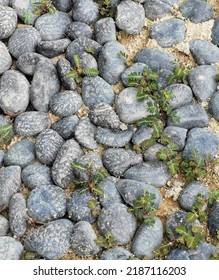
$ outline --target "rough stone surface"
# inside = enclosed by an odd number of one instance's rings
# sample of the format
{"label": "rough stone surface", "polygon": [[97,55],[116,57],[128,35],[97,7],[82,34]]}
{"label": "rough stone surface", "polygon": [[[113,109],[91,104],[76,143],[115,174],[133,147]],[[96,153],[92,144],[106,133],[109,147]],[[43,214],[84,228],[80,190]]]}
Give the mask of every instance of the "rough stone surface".
{"label": "rough stone surface", "polygon": [[69,39],[65,38],[66,39],[62,39],[51,41],[42,41],[38,43],[37,47],[37,51],[41,54],[45,56],[45,57],[52,58],[61,54],[64,53],[68,46],[71,42]]}
{"label": "rough stone surface", "polygon": [[2,236],[6,236],[8,232],[9,228],[9,222],[4,216],[0,215],[0,237]]}
{"label": "rough stone surface", "polygon": [[94,35],[96,40],[99,44],[103,45],[109,41],[116,41],[116,28],[114,20],[110,17],[106,17],[106,18],[101,19],[96,22],[94,28]]}
{"label": "rough stone surface", "polygon": [[211,34],[212,39],[212,43],[218,46],[219,46],[219,17],[217,17],[214,22],[214,24],[212,30],[212,36]]}
{"label": "rough stone surface", "polygon": [[0,237],[0,260],[19,260],[20,256],[23,251],[23,245],[18,241],[11,237],[7,236],[2,236],[4,237]]}
{"label": "rough stone surface", "polygon": [[7,48],[4,43],[0,41],[0,75],[2,74],[10,68],[12,63],[12,59]]}
{"label": "rough stone surface", "polygon": [[151,20],[155,20],[159,18],[162,18],[163,16],[172,14],[172,10],[171,6],[164,2],[165,1],[159,0],[147,0],[146,2],[145,0],[144,6],[146,17]]}
{"label": "rough stone surface", "polygon": [[172,126],[168,126],[163,130],[162,135],[169,138],[172,142],[178,146],[178,150],[181,151],[184,147],[186,143],[187,132],[188,130],[184,128]]}
{"label": "rough stone surface", "polygon": [[84,22],[85,23],[89,25],[97,21],[99,14],[98,4],[96,3],[92,0],[76,0],[74,3],[72,11],[74,21]]}
{"label": "rough stone surface", "polygon": [[126,249],[125,249],[122,247],[114,247],[116,248],[104,250],[102,254],[100,255],[99,259],[102,260],[127,260],[132,256],[131,252]]}
{"label": "rough stone surface", "polygon": [[130,242],[134,235],[137,227],[137,223],[135,218],[133,214],[130,212],[128,212],[128,208],[124,204],[118,203],[113,203],[115,204],[111,204],[108,208],[103,208],[98,218],[98,223],[97,221],[98,228],[101,234],[104,235],[108,232],[110,232],[118,245],[125,245]]}
{"label": "rough stone surface", "polygon": [[217,236],[217,232],[219,229],[219,202],[215,202],[211,210],[210,211],[208,218],[208,227],[211,234],[211,235],[216,236]]}
{"label": "rough stone surface", "polygon": [[219,92],[217,91],[212,97],[209,102],[209,111],[213,116],[215,119],[219,121]]}
{"label": "rough stone surface", "polygon": [[93,32],[90,26],[85,23],[81,22],[73,21],[75,22],[70,23],[66,28],[65,32],[69,39],[73,41],[74,40],[77,38],[82,37],[92,38]]}
{"label": "rough stone surface", "polygon": [[75,128],[78,123],[79,120],[77,116],[76,115],[72,115],[72,116],[67,117],[60,120],[54,123],[51,127],[51,128],[59,133],[64,139],[68,139],[72,137],[74,134]]}
{"label": "rough stone surface", "polygon": [[60,79],[62,83],[62,84],[66,90],[75,90],[77,86],[76,82],[75,82],[74,78],[67,78],[66,76],[71,70],[71,64],[68,60],[64,58],[60,58],[57,63],[57,71]]}
{"label": "rough stone surface", "polygon": [[17,15],[16,11],[12,8],[11,7],[3,6],[0,5],[0,16],[1,20],[0,25],[0,40],[5,39],[11,36],[15,30],[15,29],[17,25]]}

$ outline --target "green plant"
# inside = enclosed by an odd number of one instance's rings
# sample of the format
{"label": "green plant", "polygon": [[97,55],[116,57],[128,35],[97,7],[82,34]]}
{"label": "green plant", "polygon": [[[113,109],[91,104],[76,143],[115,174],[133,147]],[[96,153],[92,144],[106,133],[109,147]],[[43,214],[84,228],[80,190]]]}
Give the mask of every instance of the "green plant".
{"label": "green plant", "polygon": [[28,11],[25,11],[23,14],[23,20],[24,24],[30,24],[31,21],[31,17],[32,13]]}
{"label": "green plant", "polygon": [[213,202],[219,201],[219,190],[215,189],[211,190],[209,194],[208,205],[211,206],[215,203]]}
{"label": "green plant", "polygon": [[133,212],[133,213],[137,220],[138,220],[141,222],[143,221],[146,225],[150,226],[154,225],[155,221],[155,216],[156,210],[153,202],[156,197],[155,194],[149,193],[149,192],[145,190],[143,196],[134,200],[132,208],[129,208],[129,211]]}
{"label": "green plant", "polygon": [[4,145],[7,145],[10,141],[13,135],[13,126],[9,124],[5,125],[1,125],[0,128],[0,145],[1,149]]}
{"label": "green plant", "polygon": [[204,206],[206,205],[207,201],[203,196],[199,194],[199,195],[196,196],[194,205],[193,205],[191,210],[187,213],[187,222],[191,223],[195,221],[197,218],[202,223],[206,221],[206,217],[207,217],[206,213],[203,209]]}
{"label": "green plant", "polygon": [[102,17],[114,17],[116,12],[115,6],[114,8],[111,4],[111,0],[93,0],[98,4],[99,8],[99,12]]}
{"label": "green plant", "polygon": [[105,249],[113,248],[117,246],[117,243],[113,235],[111,234],[113,233],[108,232],[103,236],[99,235],[95,241],[99,246]]}
{"label": "green plant", "polygon": [[181,62],[179,62],[175,61],[174,63],[176,66],[174,72],[168,76],[167,81],[167,85],[169,85],[173,83],[181,83],[188,84],[187,79],[188,73],[189,73],[191,69],[187,67]]}
{"label": "green plant", "polygon": [[78,54],[76,54],[73,56],[73,60],[75,65],[71,70],[70,72],[66,74],[66,77],[69,78],[74,78],[76,82],[76,83],[80,84],[85,76],[93,77],[98,76],[99,72],[97,69],[93,68],[84,68],[82,67],[80,58]]}
{"label": "green plant", "polygon": [[193,226],[189,228],[185,228],[187,227],[183,225],[179,225],[181,226],[176,227],[176,232],[181,236],[176,239],[176,242],[186,246],[187,248],[192,249],[196,248],[203,239],[202,232],[202,227],[198,226]]}
{"label": "green plant", "polygon": [[51,14],[54,14],[56,11],[56,9],[53,4],[53,0],[40,0],[39,2],[35,2],[32,4],[34,8],[33,14],[34,13],[36,15],[41,15],[48,12]]}
{"label": "green plant", "polygon": [[118,55],[125,61],[125,63],[128,67],[132,66],[133,62],[132,61],[128,59],[128,55],[121,51],[117,53],[119,54]]}

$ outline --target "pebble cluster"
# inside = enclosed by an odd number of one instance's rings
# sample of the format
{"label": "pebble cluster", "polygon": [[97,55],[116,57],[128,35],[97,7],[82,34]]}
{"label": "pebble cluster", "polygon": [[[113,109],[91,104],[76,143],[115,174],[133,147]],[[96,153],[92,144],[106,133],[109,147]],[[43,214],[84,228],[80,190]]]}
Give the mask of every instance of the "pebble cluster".
{"label": "pebble cluster", "polygon": [[[138,34],[149,20],[153,21],[172,14],[179,0],[112,0],[111,3],[116,11],[115,17],[101,18],[100,9],[94,0],[67,0],[53,1],[56,11],[54,15],[48,12],[42,15],[35,15],[31,0],[0,0],[0,125],[13,124],[14,142],[6,149],[0,151],[0,259],[22,259],[29,252],[36,252],[36,258],[61,259],[71,250],[79,257],[91,257],[103,260],[128,259],[132,257],[154,259],[154,251],[160,246],[165,231],[170,240],[178,236],[174,229],[179,225],[191,226],[186,219],[186,211],[190,211],[195,202],[195,198],[199,193],[207,199],[209,191],[207,186],[196,180],[185,187],[180,195],[179,202],[182,209],[171,212],[165,225],[157,216],[153,225],[139,224],[132,212],[128,211],[135,199],[141,197],[145,191],[155,195],[154,204],[157,209],[161,206],[162,198],[159,188],[166,185],[171,178],[168,166],[156,157],[156,152],[164,148],[161,144],[157,144],[139,154],[132,150],[132,145],[138,145],[152,136],[153,128],[143,125],[137,128],[135,122],[151,114],[146,101],[139,102],[136,98],[137,88],[127,87],[116,96],[112,86],[121,81],[127,86],[129,73],[140,72],[147,66],[152,70],[159,73],[159,88],[173,93],[174,97],[169,103],[180,120],[177,124],[169,117],[165,128],[162,133],[178,145],[184,159],[190,160],[194,147],[202,159],[207,155],[215,156],[219,151],[219,137],[207,129],[210,114],[219,122],[219,94],[215,77],[218,72],[213,64],[219,62],[219,17],[214,19],[211,37],[211,42],[197,39],[189,42],[190,50],[197,64],[190,72],[188,78],[188,85],[177,83],[167,86],[166,79],[174,70],[176,57],[155,48],[143,48],[136,54],[133,65],[128,67],[123,58],[117,53],[126,51],[124,46],[116,40],[116,31],[121,30],[132,35]],[[70,187],[74,178],[88,180],[86,172],[80,172],[72,167],[71,163],[76,160],[83,165],[92,163],[94,171],[104,167],[110,175],[99,183],[105,195],[99,197],[98,217],[93,213],[89,203],[95,196],[88,190],[74,189]],[[149,30],[150,36],[164,49],[184,41],[187,26],[183,20],[174,18],[154,23]],[[205,1],[197,0],[187,0],[178,8],[182,15],[193,23],[200,23],[213,18],[213,7]],[[167,260],[184,260],[209,259],[218,249],[210,243],[201,242],[196,249],[186,249],[178,248],[170,251]],[[74,79],[66,75],[74,65],[73,56],[77,54],[80,58],[82,67],[99,69],[99,75],[95,77],[84,76],[80,89]],[[216,236],[219,229],[219,203],[215,202],[208,216],[208,228],[212,236]],[[112,233],[116,248],[104,249],[96,243],[97,236],[107,234]],[[28,11],[30,25],[20,24]],[[208,111],[201,103],[208,101]],[[61,55],[56,61],[51,58]]]}

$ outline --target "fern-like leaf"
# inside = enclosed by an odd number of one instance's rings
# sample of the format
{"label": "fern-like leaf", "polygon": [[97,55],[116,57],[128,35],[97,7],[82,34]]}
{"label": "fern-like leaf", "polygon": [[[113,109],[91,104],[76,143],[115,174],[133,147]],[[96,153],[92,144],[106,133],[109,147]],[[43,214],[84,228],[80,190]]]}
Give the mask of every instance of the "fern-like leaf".
{"label": "fern-like leaf", "polygon": [[83,70],[85,71],[84,72],[87,76],[91,77],[95,77],[99,75],[99,73],[98,69],[92,68],[87,68]]}

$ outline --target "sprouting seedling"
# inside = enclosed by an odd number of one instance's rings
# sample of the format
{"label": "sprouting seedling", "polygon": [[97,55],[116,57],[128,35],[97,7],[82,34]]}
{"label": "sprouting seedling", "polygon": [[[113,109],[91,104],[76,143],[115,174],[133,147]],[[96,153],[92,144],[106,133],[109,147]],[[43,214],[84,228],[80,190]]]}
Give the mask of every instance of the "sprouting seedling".
{"label": "sprouting seedling", "polygon": [[188,68],[181,62],[174,61],[174,64],[176,64],[176,67],[173,73],[168,76],[167,81],[167,85],[169,85],[173,83],[177,83],[180,82],[186,84],[188,84],[187,80],[187,76],[190,71],[190,68]]}
{"label": "sprouting seedling", "polygon": [[105,232],[107,233],[103,236],[98,236],[96,240],[95,241],[99,246],[105,249],[108,249],[113,248],[117,246],[117,243],[112,233],[110,232]]}
{"label": "sprouting seedling", "polygon": [[6,125],[1,125],[0,128],[0,147],[1,147],[8,144],[11,139],[13,135],[13,129],[12,125],[8,124]]}
{"label": "sprouting seedling", "polygon": [[115,15],[116,9],[111,4],[111,0],[93,0],[98,4],[99,8],[99,12],[102,17],[114,17]]}
{"label": "sprouting seedling", "polygon": [[199,195],[196,196],[194,205],[193,205],[191,210],[187,213],[187,222],[191,223],[194,222],[197,218],[202,224],[206,219],[206,212],[204,211],[203,210],[204,205],[208,202],[207,201],[203,196],[199,194]]}
{"label": "sprouting seedling", "polygon": [[219,190],[215,189],[214,189],[212,190],[211,190],[209,194],[208,205],[211,206],[217,201],[219,201]]}
{"label": "sprouting seedling", "polygon": [[128,55],[121,51],[117,53],[119,54],[118,55],[123,59],[125,63],[128,67],[132,66],[133,63],[130,59],[129,61]]}
{"label": "sprouting seedling", "polygon": [[30,24],[31,20],[32,13],[28,11],[25,11],[23,14],[23,20],[24,24],[28,24],[26,25]]}
{"label": "sprouting seedling", "polygon": [[176,227],[176,232],[181,236],[177,238],[177,242],[185,246],[190,249],[195,249],[203,239],[202,232],[202,227],[193,225],[193,226],[189,228],[185,228],[187,227],[183,225],[178,225],[180,226]]}
{"label": "sprouting seedling", "polygon": [[34,8],[33,14],[34,13],[36,15],[41,15],[48,12],[53,15],[54,13],[55,15],[56,9],[53,4],[53,0],[39,0],[41,1],[37,2],[32,3],[32,4]]}

